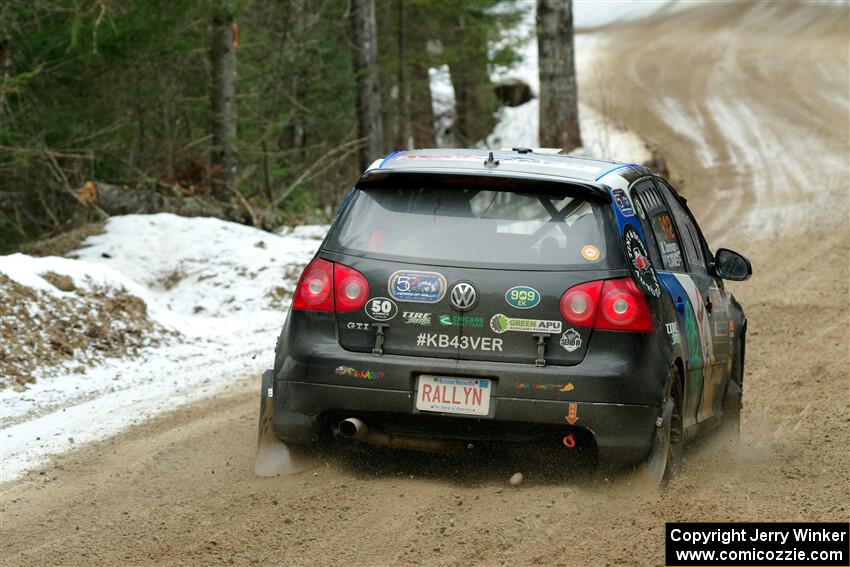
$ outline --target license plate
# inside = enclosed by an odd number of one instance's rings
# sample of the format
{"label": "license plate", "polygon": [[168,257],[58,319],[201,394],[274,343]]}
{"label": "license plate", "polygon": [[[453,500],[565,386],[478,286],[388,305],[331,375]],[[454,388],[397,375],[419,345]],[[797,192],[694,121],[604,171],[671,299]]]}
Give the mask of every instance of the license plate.
{"label": "license plate", "polygon": [[489,411],[491,384],[491,380],[434,376],[430,375],[421,375],[419,379],[416,404],[416,408],[421,411],[450,413],[470,415],[487,415]]}

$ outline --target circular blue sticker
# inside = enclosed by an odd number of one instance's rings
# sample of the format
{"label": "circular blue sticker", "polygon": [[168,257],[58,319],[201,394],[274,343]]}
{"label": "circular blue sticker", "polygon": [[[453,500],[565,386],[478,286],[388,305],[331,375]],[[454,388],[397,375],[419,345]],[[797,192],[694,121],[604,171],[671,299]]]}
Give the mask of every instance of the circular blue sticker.
{"label": "circular blue sticker", "polygon": [[540,293],[533,288],[526,286],[516,286],[509,289],[505,295],[505,299],[508,304],[519,309],[527,309],[532,308],[538,305],[540,301]]}

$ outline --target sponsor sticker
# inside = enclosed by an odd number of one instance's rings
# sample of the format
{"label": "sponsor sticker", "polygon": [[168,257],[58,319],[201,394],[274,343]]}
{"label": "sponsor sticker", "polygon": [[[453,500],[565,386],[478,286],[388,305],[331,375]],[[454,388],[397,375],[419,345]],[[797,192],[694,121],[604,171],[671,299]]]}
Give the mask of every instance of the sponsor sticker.
{"label": "sponsor sticker", "polygon": [[645,247],[641,239],[635,230],[631,226],[627,225],[624,230],[623,237],[627,256],[631,265],[632,270],[640,286],[646,293],[655,297],[660,297],[661,292],[659,283],[656,276],[655,271],[650,261]]}
{"label": "sponsor sticker", "polygon": [[565,393],[567,393],[575,389],[573,383],[561,384],[537,383],[518,383],[513,386],[518,390],[549,391],[555,391]]}
{"label": "sponsor sticker", "polygon": [[429,303],[437,303],[444,297],[447,287],[446,279],[443,275],[435,272],[426,272],[402,270],[393,273],[390,277],[388,283],[388,290],[391,297],[399,301]]}
{"label": "sponsor sticker", "polygon": [[635,215],[634,209],[630,200],[625,190],[617,188],[612,190],[612,197],[623,215],[626,217],[630,217]]}
{"label": "sponsor sticker", "polygon": [[503,343],[502,339],[487,337],[478,337],[450,335],[423,332],[417,335],[416,346],[423,347],[431,347],[436,348],[470,350],[498,352],[502,352]]}
{"label": "sponsor sticker", "polygon": [[727,336],[729,328],[728,325],[728,321],[715,321],[715,336]]}
{"label": "sponsor sticker", "polygon": [[665,326],[667,334],[670,336],[672,344],[675,345],[680,343],[679,327],[677,322],[670,323],[666,323]]}
{"label": "sponsor sticker", "polygon": [[483,328],[484,324],[484,317],[470,316],[443,314],[440,314],[438,319],[441,326],[472,328]]}
{"label": "sponsor sticker", "polygon": [[432,324],[432,313],[418,312],[406,311],[402,313],[402,317],[405,323],[413,325],[428,326]]}
{"label": "sponsor sticker", "polygon": [[500,334],[509,331],[539,333],[551,333],[556,334],[561,332],[562,324],[560,321],[555,321],[515,318],[508,317],[502,314],[495,314],[490,320],[490,329],[495,333]]}
{"label": "sponsor sticker", "polygon": [[372,381],[382,380],[384,376],[384,372],[371,370],[358,370],[350,367],[340,366],[335,369],[335,374],[342,376],[348,376],[359,380]]}
{"label": "sponsor sticker", "polygon": [[392,319],[398,314],[398,307],[392,300],[382,297],[368,299],[364,308],[367,315],[373,319],[379,321],[387,321]]}
{"label": "sponsor sticker", "polygon": [[601,254],[599,248],[593,245],[588,244],[581,248],[581,256],[587,261],[592,262],[596,261],[600,258]]}
{"label": "sponsor sticker", "polygon": [[580,334],[573,327],[564,332],[559,342],[562,347],[568,352],[573,352],[577,350],[581,347],[582,341]]}
{"label": "sponsor sticker", "polygon": [[354,330],[366,331],[370,330],[371,326],[370,324],[361,322],[349,322],[345,325],[347,329]]}
{"label": "sponsor sticker", "polygon": [[540,295],[538,291],[533,288],[526,286],[516,286],[511,288],[506,292],[505,297],[507,303],[512,306],[519,309],[529,309],[538,305],[540,301]]}

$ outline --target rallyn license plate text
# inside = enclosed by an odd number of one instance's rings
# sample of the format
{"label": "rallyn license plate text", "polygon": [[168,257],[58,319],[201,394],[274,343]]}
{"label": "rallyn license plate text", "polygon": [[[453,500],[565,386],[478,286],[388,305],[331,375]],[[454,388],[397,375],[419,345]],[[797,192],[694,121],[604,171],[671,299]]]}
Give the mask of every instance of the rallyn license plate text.
{"label": "rallyn license plate text", "polygon": [[487,379],[474,379],[445,377],[426,375],[421,375],[419,379],[416,406],[417,410],[472,415],[487,415],[489,411],[491,381]]}
{"label": "rallyn license plate text", "polygon": [[467,350],[496,351],[502,352],[503,340],[499,338],[483,337],[462,336],[431,333],[419,333],[417,336],[416,346],[427,346],[441,348],[447,348]]}

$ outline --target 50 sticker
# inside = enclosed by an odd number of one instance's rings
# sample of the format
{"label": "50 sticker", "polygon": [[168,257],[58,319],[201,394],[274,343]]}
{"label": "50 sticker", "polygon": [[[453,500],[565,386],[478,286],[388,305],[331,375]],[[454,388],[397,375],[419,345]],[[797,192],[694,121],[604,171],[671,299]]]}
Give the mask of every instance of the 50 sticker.
{"label": "50 sticker", "polygon": [[398,314],[398,307],[392,300],[382,297],[376,297],[368,300],[364,308],[367,315],[374,320],[383,321],[387,321],[392,319]]}
{"label": "50 sticker", "polygon": [[540,301],[540,295],[538,291],[533,288],[526,286],[515,286],[507,291],[505,295],[506,302],[513,307],[521,309],[527,309],[532,308],[538,305]]}

